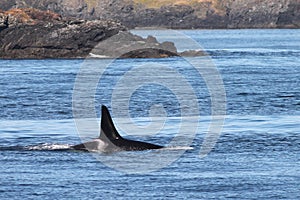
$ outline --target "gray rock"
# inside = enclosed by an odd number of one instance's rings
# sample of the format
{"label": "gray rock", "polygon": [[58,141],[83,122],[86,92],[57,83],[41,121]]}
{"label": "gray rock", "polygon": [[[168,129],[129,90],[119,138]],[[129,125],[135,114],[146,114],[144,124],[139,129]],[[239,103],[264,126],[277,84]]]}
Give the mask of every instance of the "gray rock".
{"label": "gray rock", "polygon": [[[70,20],[62,19],[54,13],[42,12],[38,10],[25,9],[16,11],[18,15],[0,15],[0,22],[3,28],[0,32],[0,58],[18,59],[21,58],[84,58],[88,57],[109,58],[161,58],[173,56],[180,56],[173,42],[167,42],[159,43],[155,37],[149,36],[145,39],[126,31],[126,28],[119,23],[111,20],[93,20],[71,19]],[[27,17],[18,17],[20,12]],[[30,19],[26,12],[32,14]]]}
{"label": "gray rock", "polygon": [[25,24],[8,27],[0,32],[0,58],[75,58],[88,56],[90,51],[102,40],[104,40],[116,34],[120,31],[125,30],[125,27],[120,24],[113,21],[94,20],[92,21],[85,21],[81,23],[71,23],[67,21],[63,22],[47,23],[39,23],[32,25]]}
{"label": "gray rock", "polygon": [[156,38],[150,35],[150,36],[147,37],[146,42],[151,43],[157,43],[158,42]]}
{"label": "gray rock", "polygon": [[5,10],[14,7],[32,7],[44,10],[52,10],[64,16],[69,16],[77,18],[94,19],[112,19],[120,22],[129,28],[140,27],[149,27],[186,28],[275,28],[282,27],[299,28],[300,0],[232,0],[214,1],[214,4],[210,0],[191,5],[175,5],[163,6],[159,8],[148,8],[141,4],[135,4],[129,0],[99,0],[95,1],[83,0],[17,0],[2,0],[0,3],[0,8]]}
{"label": "gray rock", "polygon": [[300,1],[298,0],[298,4],[296,1],[289,4],[287,10],[284,11],[279,13],[279,16],[277,22],[278,27],[283,28],[300,28]]}
{"label": "gray rock", "polygon": [[0,31],[9,27],[9,17],[3,13],[0,13]]}
{"label": "gray rock", "polygon": [[149,36],[145,39],[139,36],[133,34],[129,32],[122,31],[115,35],[105,40],[103,40],[97,44],[90,54],[92,57],[105,58],[161,58],[173,56],[177,56],[179,55],[176,48],[172,42],[165,42],[161,43],[157,42],[156,38],[152,36]]}
{"label": "gray rock", "polygon": [[179,53],[180,56],[185,57],[196,57],[203,56],[207,56],[207,53],[203,52],[204,51],[194,50],[188,50],[190,51],[186,51]]}

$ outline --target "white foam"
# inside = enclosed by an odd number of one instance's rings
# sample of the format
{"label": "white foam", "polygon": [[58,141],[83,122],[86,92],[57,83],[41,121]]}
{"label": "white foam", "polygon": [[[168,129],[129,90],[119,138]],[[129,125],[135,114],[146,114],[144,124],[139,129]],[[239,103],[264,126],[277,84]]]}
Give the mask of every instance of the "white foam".
{"label": "white foam", "polygon": [[65,144],[50,144],[47,143],[38,145],[32,146],[25,147],[27,148],[25,149],[32,150],[65,150],[70,149],[71,145]]}
{"label": "white foam", "polygon": [[195,149],[193,147],[185,146],[176,146],[172,147],[167,147],[160,149],[163,150],[190,150]]}

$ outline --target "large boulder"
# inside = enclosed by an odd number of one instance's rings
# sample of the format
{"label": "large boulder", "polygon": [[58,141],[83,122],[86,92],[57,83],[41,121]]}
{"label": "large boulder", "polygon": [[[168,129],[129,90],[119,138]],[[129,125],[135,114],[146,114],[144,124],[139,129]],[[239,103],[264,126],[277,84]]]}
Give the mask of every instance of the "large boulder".
{"label": "large boulder", "polygon": [[160,43],[152,36],[148,36],[146,39],[128,32],[119,32],[119,33],[109,38],[98,43],[95,47],[90,53],[91,57],[106,58],[161,58],[175,56],[179,55],[175,46],[173,42],[166,42]]}

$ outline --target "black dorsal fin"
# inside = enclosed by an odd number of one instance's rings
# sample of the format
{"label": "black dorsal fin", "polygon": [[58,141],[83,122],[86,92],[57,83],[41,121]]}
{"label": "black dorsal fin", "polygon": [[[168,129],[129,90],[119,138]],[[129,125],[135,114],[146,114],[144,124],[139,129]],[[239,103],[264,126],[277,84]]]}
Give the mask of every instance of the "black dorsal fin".
{"label": "black dorsal fin", "polygon": [[114,125],[111,117],[107,107],[103,105],[102,106],[101,123],[101,130],[99,138],[103,140],[107,140],[107,139],[111,141],[122,139],[122,138],[116,129]]}

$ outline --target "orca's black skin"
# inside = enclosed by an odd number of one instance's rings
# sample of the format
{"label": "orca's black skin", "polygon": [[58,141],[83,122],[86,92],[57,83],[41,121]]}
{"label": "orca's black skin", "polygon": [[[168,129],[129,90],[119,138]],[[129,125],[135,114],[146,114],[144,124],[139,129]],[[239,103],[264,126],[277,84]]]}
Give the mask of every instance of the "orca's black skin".
{"label": "orca's black skin", "polygon": [[93,141],[88,142],[81,144],[75,145],[71,147],[72,149],[77,150],[87,151],[92,150],[101,150],[106,152],[115,151],[139,151],[153,149],[159,149],[164,147],[162,146],[149,143],[131,140],[126,139],[120,136],[113,123],[112,119],[108,110],[106,106],[102,105],[101,126],[101,130],[99,138]]}

